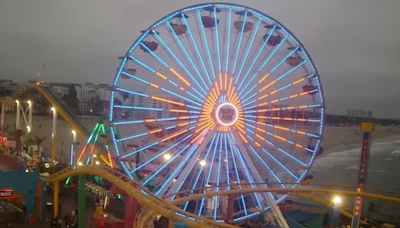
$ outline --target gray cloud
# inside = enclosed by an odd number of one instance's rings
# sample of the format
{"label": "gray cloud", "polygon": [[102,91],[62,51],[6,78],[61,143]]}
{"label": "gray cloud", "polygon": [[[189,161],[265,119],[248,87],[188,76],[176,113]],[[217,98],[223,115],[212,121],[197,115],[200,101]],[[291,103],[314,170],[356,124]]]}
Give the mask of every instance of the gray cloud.
{"label": "gray cloud", "polygon": [[[116,57],[124,54],[128,48],[140,34],[140,30],[146,28],[158,19],[179,8],[207,1],[179,0],[162,1],[158,0],[87,0],[83,1],[73,0],[68,1],[54,0],[5,0],[0,3],[0,78],[7,78],[22,82],[34,77],[44,61],[46,64],[46,81],[111,83],[119,63]],[[244,4],[262,11],[278,20],[293,32],[301,41],[309,51],[322,77],[326,100],[329,113],[344,113],[347,108],[357,108],[372,109],[377,116],[396,118],[400,117],[400,47],[399,40],[400,2],[395,0],[378,1],[374,0],[311,0],[305,1],[249,0],[245,1],[228,1],[233,3]]]}

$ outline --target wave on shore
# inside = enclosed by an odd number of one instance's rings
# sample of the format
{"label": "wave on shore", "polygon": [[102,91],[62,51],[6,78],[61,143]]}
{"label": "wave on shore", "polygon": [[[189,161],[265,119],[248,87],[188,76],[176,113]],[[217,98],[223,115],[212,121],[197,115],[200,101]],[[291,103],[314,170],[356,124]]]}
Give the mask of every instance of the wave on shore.
{"label": "wave on shore", "polygon": [[[323,157],[319,158],[315,161],[313,165],[312,170],[319,171],[317,170],[341,166],[345,166],[347,170],[354,170],[359,169],[359,163],[360,159],[361,147],[354,148],[354,145],[348,145],[347,149],[340,151],[336,152],[332,152]],[[400,141],[397,136],[396,138],[390,138],[389,141],[376,142],[372,144],[370,152],[372,158],[369,163],[386,162],[386,158],[392,157],[392,159],[396,159],[396,157],[400,156]],[[376,158],[376,154],[377,155],[386,157],[382,160],[381,158]],[[378,172],[385,171],[387,170],[376,170]]]}

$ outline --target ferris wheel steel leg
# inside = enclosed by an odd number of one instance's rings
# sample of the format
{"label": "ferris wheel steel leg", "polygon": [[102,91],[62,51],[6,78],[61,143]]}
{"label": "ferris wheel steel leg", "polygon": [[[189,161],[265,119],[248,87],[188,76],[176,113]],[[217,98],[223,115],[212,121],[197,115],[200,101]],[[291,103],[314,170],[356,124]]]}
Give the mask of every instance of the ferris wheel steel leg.
{"label": "ferris wheel steel leg", "polygon": [[233,224],[233,220],[234,206],[235,195],[233,194],[229,194],[227,198],[227,218],[226,223],[229,224]]}
{"label": "ferris wheel steel leg", "polygon": [[[266,193],[262,195],[267,199],[268,202],[267,202],[270,207],[271,211],[278,222],[280,227],[285,228],[289,228],[288,224],[287,223],[275,201],[270,194]],[[261,175],[256,168],[252,160],[243,144],[237,144],[237,145],[242,153],[241,153],[247,164],[250,171],[254,176],[253,177],[257,183],[263,183],[264,181]],[[232,131],[232,132],[236,139],[240,138],[236,131]]]}
{"label": "ferris wheel steel leg", "polygon": [[[169,192],[174,193],[178,191],[182,182],[186,179],[187,176],[193,168],[196,163],[197,165],[197,161],[199,157],[202,153],[202,151],[207,145],[211,139],[213,137],[207,137],[207,132],[208,131],[204,132],[202,137],[201,137],[188,149],[189,151],[198,146],[205,136],[205,138],[201,145],[197,148],[195,152],[191,157],[189,161],[187,163],[189,164],[180,172],[176,172],[175,177],[172,178],[175,179],[178,175],[180,176],[174,184],[173,181],[172,181],[165,186],[158,194],[159,196],[163,196],[168,188],[170,188]],[[215,129],[210,132],[210,136],[214,134],[216,130]],[[182,160],[184,160],[190,156],[189,152]],[[179,175],[181,173],[183,174],[187,174],[185,175]],[[167,199],[171,201],[171,197]]]}

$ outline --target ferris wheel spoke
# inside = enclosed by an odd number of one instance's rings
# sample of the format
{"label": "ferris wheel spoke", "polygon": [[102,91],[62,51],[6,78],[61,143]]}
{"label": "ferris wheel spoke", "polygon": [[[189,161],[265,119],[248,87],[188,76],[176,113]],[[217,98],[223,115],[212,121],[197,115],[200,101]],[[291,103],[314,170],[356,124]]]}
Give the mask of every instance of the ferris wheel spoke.
{"label": "ferris wheel spoke", "polygon": [[[194,132],[199,134],[190,142],[193,149],[181,162],[173,174],[171,174],[167,181],[168,183],[173,178],[178,178],[175,184],[171,183],[163,185],[158,191],[156,195],[163,195],[168,188],[169,192],[173,192],[177,193],[185,182],[188,176],[194,168],[205,147],[206,147],[209,142],[211,138],[208,137],[208,133],[213,134],[214,132],[213,127],[209,126],[200,132],[196,131]],[[174,196],[169,200],[172,200],[176,197]]]}
{"label": "ferris wheel spoke", "polygon": [[[297,85],[301,85],[299,83],[306,80],[316,76],[313,74],[309,74],[311,75],[304,76],[301,78],[293,82],[281,87],[280,88],[269,93],[262,95],[261,96],[258,100],[261,100],[274,94],[276,94],[286,89],[291,88],[292,88]],[[266,89],[277,82],[277,80],[273,80],[269,85],[268,84]]]}
{"label": "ferris wheel spoke", "polygon": [[[245,170],[245,175],[247,182],[248,183],[249,183],[251,188],[254,189],[255,189],[255,185],[251,183],[253,183],[255,182],[253,178],[251,177],[250,173],[249,168],[246,164],[239,150],[237,150],[237,154],[240,160],[244,170]],[[254,196],[257,202],[257,206],[262,210],[263,210],[263,206],[262,208],[259,197],[257,193],[253,193]],[[267,187],[266,184],[265,186]],[[261,194],[260,195],[261,197]]]}
{"label": "ferris wheel spoke", "polygon": [[[271,101],[258,104],[259,107],[264,106],[269,104],[273,104],[279,102],[279,101],[283,101],[295,98],[298,98],[302,96],[310,94],[310,95],[320,92],[318,88],[316,89],[304,92],[292,94],[292,95],[287,96],[277,99]],[[269,96],[269,94],[264,94],[266,95],[262,95],[260,98],[256,99],[244,104],[243,106],[245,107],[253,103],[263,99]],[[276,93],[279,91],[274,92],[274,90],[272,94]]]}
{"label": "ferris wheel spoke", "polygon": [[[267,135],[278,139],[285,142],[290,145],[293,146],[306,150],[310,152],[314,152],[310,149],[300,144],[294,142],[281,136],[276,134],[272,134],[272,133],[262,129],[250,124],[246,124],[246,125],[251,127]],[[269,125],[269,127],[272,127],[276,129],[281,130],[293,132],[306,136],[317,136],[318,139],[318,136],[316,135],[310,134],[305,132],[278,126],[273,126],[273,125],[260,122],[257,122],[257,124],[262,125]],[[252,133],[253,134],[258,138],[265,142],[270,142],[267,140],[262,136],[249,129],[246,129],[247,131]],[[257,143],[257,144],[260,148],[260,144]]]}
{"label": "ferris wheel spoke", "polygon": [[231,186],[230,180],[229,169],[230,171],[229,166],[229,161],[228,148],[227,139],[228,135],[226,132],[224,135],[224,142],[225,154],[226,164],[225,162],[226,168],[227,187],[229,191],[231,189],[230,184]]}
{"label": "ferris wheel spoke", "polygon": [[[181,49],[185,54],[185,55],[191,64],[190,66],[193,67],[200,79],[203,83],[208,92],[209,88],[202,76],[198,69],[197,70],[196,64],[195,64],[180,40],[174,30],[171,26],[169,22],[167,20],[166,24],[169,28],[173,34],[174,35],[174,39],[179,45]],[[182,17],[184,17],[183,15]]]}
{"label": "ferris wheel spoke", "polygon": [[[204,93],[206,96],[207,94],[207,93],[197,80],[194,77],[184,65],[175,54],[168,46],[162,38],[156,33],[155,32],[155,35],[159,42],[160,41],[170,54],[181,67],[182,68],[183,68],[186,73]],[[172,68],[170,68],[171,72],[174,74],[189,86],[190,86],[190,84]]]}
{"label": "ferris wheel spoke", "polygon": [[220,51],[219,38],[218,29],[217,25],[218,27],[217,16],[216,8],[215,6],[213,11],[214,13],[214,22],[216,26],[215,32],[216,36],[217,51],[218,63],[218,70],[220,76],[222,71],[221,66],[221,58]]}
{"label": "ferris wheel spoke", "polygon": [[[277,146],[268,140],[265,140],[266,144],[274,148],[280,152],[281,153],[285,155],[298,163],[304,167],[307,167],[307,165],[303,162],[297,158],[292,155],[281,148]],[[311,149],[305,148],[307,151],[307,149],[309,150]]]}
{"label": "ferris wheel spoke", "polygon": [[179,129],[179,131],[172,134],[167,135],[162,138],[156,142],[153,142],[145,146],[141,147],[138,149],[126,154],[121,157],[124,158],[125,158],[140,152],[150,148],[159,144],[167,141],[171,139],[186,133],[194,129],[197,126],[193,125],[195,126],[186,127],[188,128]]}
{"label": "ferris wheel spoke", "polygon": [[[317,135],[313,134],[303,131],[298,130],[285,127],[282,127],[278,125],[269,124],[265,123],[265,125],[261,124],[261,122],[258,124],[265,126],[275,129],[280,130],[278,131],[283,131],[296,133],[300,135],[309,137],[317,139],[320,137]],[[261,128],[256,127],[253,125],[246,123],[246,125],[251,127],[261,132],[266,133],[266,130],[265,130]]]}
{"label": "ferris wheel spoke", "polygon": [[[216,77],[215,72],[212,60],[212,57],[210,52],[208,43],[205,31],[203,24],[199,25],[201,26],[198,25],[198,21],[202,23],[201,15],[199,8],[197,11],[198,19],[199,20],[196,20],[198,28],[199,27],[201,27],[202,36],[204,41],[204,43],[202,40],[203,48],[205,45],[206,49],[206,53],[207,51],[210,67],[211,73],[212,71],[213,78],[215,81]],[[216,24],[215,26],[217,26]],[[211,84],[212,86],[212,83]]]}
{"label": "ferris wheel spoke", "polygon": [[[260,183],[264,182],[264,180],[253,162],[253,160],[249,155],[247,152],[245,145],[257,155],[260,160],[264,165],[271,173],[273,175],[277,177],[273,171],[269,167],[261,158],[251,145],[250,146],[248,142],[241,134],[241,137],[244,142],[244,143],[235,142],[237,143],[235,144],[239,147],[241,154],[245,159],[246,163],[254,177],[257,182]],[[266,200],[266,204],[267,203],[274,208],[273,212],[276,213],[278,209],[276,205],[274,197],[272,193],[266,194],[267,193],[263,194],[262,194]],[[236,132],[232,132],[232,140],[234,137],[233,135],[236,135]],[[255,140],[250,138],[252,137],[249,138],[253,141]],[[285,188],[284,184],[282,187]],[[269,206],[265,208],[266,210]],[[237,139],[240,137],[236,137]]]}
{"label": "ferris wheel spoke", "polygon": [[145,132],[140,133],[130,136],[118,139],[117,142],[122,142],[127,140],[134,139],[140,137],[147,136],[152,134],[156,134],[161,132],[166,131],[191,124],[194,124],[198,121],[192,121],[190,122],[188,121],[183,123],[170,126],[164,128],[160,128]]}
{"label": "ferris wheel spoke", "polygon": [[[152,87],[168,93],[177,97],[193,103],[195,103],[201,106],[201,104],[197,103],[186,97],[175,93],[163,88],[156,84],[148,82],[148,81],[133,75],[126,72],[123,72],[121,73],[131,78],[141,82],[147,85],[153,86]],[[167,80],[167,77],[158,72],[157,72],[150,67],[146,65],[138,60],[131,56],[130,57],[130,58],[141,65],[148,70],[154,73],[158,76],[165,80]],[[195,91],[199,93],[198,94],[204,97],[204,96],[197,91],[194,87],[190,87]],[[168,80],[171,84],[176,85],[178,85],[176,83],[170,80]],[[145,94],[148,96],[150,95]],[[171,68],[170,68],[170,69],[174,70]],[[182,88],[184,87],[179,87]]]}
{"label": "ferris wheel spoke", "polygon": [[[196,187],[202,172],[205,166],[202,165],[200,168],[196,177],[196,179],[192,186],[192,189],[196,189]],[[208,146],[208,149],[206,154],[203,160],[206,162],[207,160],[212,147],[214,144],[215,136],[216,138],[217,134],[214,134],[212,139],[211,142],[210,146]],[[186,202],[183,210],[185,210],[185,212],[188,206],[189,202],[190,201]]]}
{"label": "ferris wheel spoke", "polygon": [[[239,189],[242,189],[242,185],[241,184],[239,175],[238,171],[238,167],[236,163],[236,160],[234,154],[234,149],[235,147],[233,145],[233,136],[231,137],[228,133],[228,137],[229,145],[231,153],[232,161],[235,173],[236,179],[236,181],[238,185]],[[246,203],[245,202],[244,197],[241,193],[240,196],[242,204],[242,207],[246,215],[248,214],[247,209]]]}
{"label": "ferris wheel spoke", "polygon": [[286,188],[286,187],[279,178],[273,171],[266,163],[251,145],[248,145],[248,146],[253,153],[264,166],[271,174],[275,179],[277,182],[282,188]]}
{"label": "ferris wheel spoke", "polygon": [[[142,123],[156,122],[173,121],[177,121],[189,119],[195,119],[199,118],[198,114],[197,116],[183,116],[179,117],[161,118],[153,119],[153,118],[141,120],[126,121],[114,122],[113,124],[114,126],[121,125],[139,124]],[[196,122],[196,120],[194,121],[189,122],[190,124]]]}
{"label": "ferris wheel spoke", "polygon": [[143,181],[142,180],[142,185],[146,185],[150,183],[152,179],[158,175],[163,170],[173,161],[177,158],[187,149],[192,145],[190,144],[188,144],[185,146],[179,151],[167,162],[164,165],[154,172],[147,178]]}
{"label": "ferris wheel spoke", "polygon": [[[221,133],[216,133],[217,137],[214,146],[213,154],[210,160],[210,163],[207,178],[204,185],[205,187],[209,186],[210,180],[212,173],[214,163],[216,155],[217,148],[218,146],[217,141],[218,143],[220,136],[221,138]],[[202,198],[201,201],[198,213],[199,217],[201,214],[203,209],[204,203],[205,198]],[[204,193],[206,193],[206,190],[204,190]]]}
{"label": "ferris wheel spoke", "polygon": [[296,182],[299,181],[299,177],[298,177],[292,172],[287,168],[273,156],[269,153],[266,149],[262,148],[262,151],[265,153],[271,158],[282,168],[293,177],[296,181]]}
{"label": "ferris wheel spoke", "polygon": [[263,45],[262,46],[258,52],[252,63],[248,69],[243,79],[242,80],[241,84],[243,84],[252,70],[254,66],[258,60],[262,52],[263,52],[266,45],[271,36],[275,30],[276,26],[275,24],[269,33],[268,37],[264,41]]}
{"label": "ferris wheel spoke", "polygon": [[[189,134],[184,137],[183,137],[177,142],[170,146],[168,146],[156,155],[146,161],[136,165],[136,166],[132,171],[131,169],[130,173],[134,173],[138,171],[144,167],[149,164],[153,161],[166,153],[171,150],[178,146],[185,141],[189,139],[193,136],[193,134]],[[151,147],[147,147],[146,149],[150,148]],[[154,144],[149,144],[151,145],[155,144],[153,143]],[[144,148],[143,146],[142,148]],[[138,152],[140,152],[139,150]]]}
{"label": "ferris wheel spoke", "polygon": [[[239,54],[240,49],[243,35],[247,17],[248,12],[246,9],[243,22],[238,43],[238,47],[236,52],[236,56],[234,60],[233,70],[232,71],[232,75],[234,75],[235,74],[236,66],[238,60]],[[236,85],[239,78],[237,76],[235,80],[235,85]]]}
{"label": "ferris wheel spoke", "polygon": [[[280,48],[281,46],[286,40],[288,36],[285,36],[285,37],[278,46],[274,48],[274,49],[267,59],[264,62],[258,70],[249,81],[243,88],[239,93],[239,95],[243,95],[242,94],[246,89],[254,80],[258,75],[264,68],[267,64]],[[270,72],[266,74],[256,83],[256,85],[260,85],[272,72]],[[278,66],[286,60],[284,59],[279,63],[275,66]],[[244,81],[242,81],[238,88],[240,88]],[[247,94],[251,92],[253,90],[249,90],[247,93]],[[288,58],[291,55],[287,55]]]}
{"label": "ferris wheel spoke", "polygon": [[[304,60],[304,61],[295,67],[292,68],[288,71],[275,80],[274,80],[270,83],[264,87],[259,90],[258,92],[260,93],[268,88],[272,85],[276,83],[284,77],[293,72],[307,62],[307,60]],[[264,97],[262,98],[264,98],[270,95],[277,93],[279,91],[281,91],[291,86],[291,84],[285,86],[280,88],[280,89],[272,91],[269,95],[268,93],[264,95],[263,95]],[[307,76],[305,77],[309,77],[311,76]]]}
{"label": "ferris wheel spoke", "polygon": [[[218,160],[217,177],[216,184],[216,191],[218,192],[220,188],[220,175],[222,160],[222,155],[223,137],[224,133],[221,133],[221,135],[220,139],[218,143],[219,147]],[[216,198],[214,202],[214,211],[213,216],[215,221],[217,217],[217,210],[219,202],[219,196],[216,196]]]}
{"label": "ferris wheel spoke", "polygon": [[228,34],[227,44],[226,48],[227,52],[226,50],[225,68],[225,73],[227,74],[229,70],[229,61],[230,47],[231,27],[232,13],[232,9],[229,9],[229,13],[228,28],[227,32]]}
{"label": "ferris wheel spoke", "polygon": [[[256,29],[253,33],[253,35],[251,41],[244,58],[239,71],[237,77],[237,79],[238,81],[240,77],[243,70],[249,54],[251,49],[252,49],[253,43],[254,41],[256,36],[259,29],[260,23],[261,25],[262,18],[260,17],[258,22],[257,25]],[[239,85],[238,90],[240,90],[240,88],[243,83],[243,81],[247,78],[245,77],[244,77],[241,84]],[[264,49],[260,49],[259,54],[262,50]]]}
{"label": "ferris wheel spoke", "polygon": [[185,23],[187,27],[189,34],[190,37],[193,45],[196,51],[198,57],[202,65],[204,71],[207,77],[210,84],[211,86],[212,84],[212,82],[210,77],[206,68],[206,66],[203,59],[201,54],[200,53],[198,46],[194,38],[191,30],[189,24],[184,16],[182,16],[183,20]]}

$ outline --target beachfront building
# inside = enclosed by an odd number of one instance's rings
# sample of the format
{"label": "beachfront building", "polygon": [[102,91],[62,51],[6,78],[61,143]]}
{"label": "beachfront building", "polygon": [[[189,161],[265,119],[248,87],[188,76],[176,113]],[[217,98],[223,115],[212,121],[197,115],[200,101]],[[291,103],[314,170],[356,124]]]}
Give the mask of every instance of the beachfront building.
{"label": "beachfront building", "polygon": [[16,97],[24,91],[29,85],[25,83],[20,83],[14,82],[10,80],[8,81],[6,81],[0,82],[0,87],[7,90],[11,90],[12,91],[11,94],[12,97]]}

